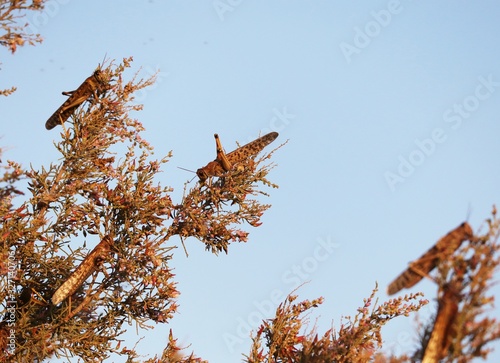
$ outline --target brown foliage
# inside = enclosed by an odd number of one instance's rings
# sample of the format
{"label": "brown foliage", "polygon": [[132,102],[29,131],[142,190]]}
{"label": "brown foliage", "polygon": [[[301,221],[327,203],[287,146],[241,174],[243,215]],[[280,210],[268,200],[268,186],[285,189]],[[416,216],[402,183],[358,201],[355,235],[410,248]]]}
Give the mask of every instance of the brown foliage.
{"label": "brown foliage", "polygon": [[[249,234],[241,225],[260,226],[260,218],[271,205],[261,204],[258,197],[268,195],[257,187],[262,185],[278,187],[266,179],[274,165],[261,165],[275,150],[259,158],[254,154],[247,156],[242,151],[231,153],[237,160],[238,167],[228,171],[228,160],[215,164],[202,177],[218,176],[205,184],[186,187],[180,204],[173,203],[169,195],[171,188],[160,186],[154,179],[170,156],[157,160],[152,158],[153,149],[140,135],[142,124],[129,116],[130,112],[139,111],[141,106],[131,104],[135,92],[152,84],[155,78],[123,81],[123,76],[132,59],[124,59],[121,64],[98,67],[107,81],[106,93],[96,92],[89,99],[87,91],[70,101],[62,116],[70,121],[62,125],[61,140],[54,144],[62,156],[61,161],[38,170],[25,170],[14,161],[0,162],[0,304],[0,361],[25,362],[41,361],[57,357],[78,357],[86,361],[102,361],[113,355],[123,356],[136,363],[140,357],[135,348],[121,347],[124,324],[133,322],[140,328],[149,329],[148,322],[168,323],[177,309],[176,300],[178,293],[169,264],[174,246],[166,243],[173,236],[198,238],[212,253],[227,252],[231,242],[247,242]],[[296,296],[291,295],[278,307],[274,318],[263,322],[255,334],[247,362],[384,362],[399,363],[413,361],[469,362],[476,357],[486,358],[491,350],[487,345],[500,338],[500,323],[486,315],[495,298],[487,293],[500,260],[498,241],[499,222],[495,209],[486,234],[474,237],[462,224],[460,243],[437,245],[439,252],[424,260],[424,276],[437,266],[438,310],[435,318],[422,330],[420,347],[412,356],[388,357],[379,352],[382,345],[381,328],[393,318],[415,312],[428,302],[418,293],[392,299],[371,309],[376,289],[358,310],[354,319],[345,316],[338,331],[332,328],[320,336],[313,327],[310,332],[303,331],[304,315],[322,303],[322,298],[296,303]],[[0,44],[14,53],[19,46],[41,42],[41,36],[25,32],[27,24],[18,25],[24,11],[42,10],[45,0],[0,1],[0,25],[5,32],[0,38]],[[171,332],[161,355],[145,361],[149,363],[172,362],[186,363],[203,361],[193,355],[186,355]],[[416,269],[410,268],[407,275],[413,283]],[[0,92],[5,96],[15,91],[14,87]],[[26,182],[28,187],[22,190],[18,185]]]}
{"label": "brown foliage", "polygon": [[262,162],[271,156],[276,149],[256,160],[249,158],[240,163],[238,169],[206,184],[200,183],[195,187],[189,190],[185,189],[182,203],[174,207],[173,214],[173,222],[169,229],[169,235],[178,235],[182,238],[189,237],[194,237],[205,243],[206,249],[215,253],[228,252],[228,247],[231,242],[247,242],[248,233],[238,226],[245,223],[255,227],[261,226],[260,218],[270,205],[262,204],[255,198],[259,195],[268,196],[265,192],[258,189],[258,185],[262,184],[276,188],[276,185],[267,180],[267,174],[275,165],[271,164],[258,167]]}
{"label": "brown foliage", "polygon": [[500,221],[496,215],[496,211],[494,207],[491,220],[487,220],[488,231],[483,235],[476,235],[472,237],[447,259],[440,261],[435,279],[438,286],[438,310],[435,317],[423,329],[421,336],[421,347],[414,355],[414,359],[420,359],[424,362],[433,362],[439,359],[445,362],[469,362],[478,357],[486,359],[491,350],[489,344],[500,338],[500,324],[496,319],[488,317],[487,313],[493,308],[494,298],[488,291],[493,284],[492,279],[500,263],[498,239],[500,227]]}
{"label": "brown foliage", "polygon": [[[169,219],[173,206],[168,193],[171,188],[162,188],[154,183],[153,178],[167,158],[149,161],[152,147],[140,137],[141,124],[127,115],[141,107],[129,105],[133,92],[152,83],[153,79],[123,83],[121,75],[129,65],[130,59],[125,59],[122,65],[107,67],[105,71],[114,79],[113,90],[102,99],[76,111],[69,128],[63,128],[61,141],[55,143],[63,158],[61,162],[40,170],[16,171],[28,181],[30,196],[14,213],[9,213],[9,205],[4,206],[0,231],[2,238],[1,254],[11,254],[16,273],[9,279],[2,273],[2,286],[14,283],[9,296],[5,289],[0,294],[1,302],[11,297],[16,306],[15,323],[16,350],[11,357],[13,361],[44,359],[53,355],[80,356],[86,360],[103,359],[111,353],[128,354],[126,349],[111,348],[123,331],[123,322],[135,321],[142,328],[148,320],[164,322],[171,318],[177,307],[175,301],[177,294],[168,262],[171,257],[172,246],[166,246],[167,232],[164,222]],[[103,276],[96,274],[58,307],[49,302],[55,291],[71,274],[75,267],[86,254],[82,245],[94,245],[107,234],[113,239],[112,254],[102,265]],[[116,162],[114,148],[127,152]]]}
{"label": "brown foliage", "polygon": [[[42,360],[53,356],[80,357],[86,361],[101,360],[113,354],[124,355],[131,359],[137,356],[135,349],[120,346],[120,337],[124,330],[123,323],[133,322],[146,330],[148,321],[167,323],[177,310],[176,299],[178,295],[169,265],[174,246],[165,243],[173,236],[193,236],[199,239],[213,252],[227,251],[230,243],[246,241],[248,233],[236,226],[245,222],[253,226],[260,226],[260,218],[269,205],[261,205],[253,196],[266,194],[256,188],[262,183],[273,186],[265,177],[273,165],[258,167],[268,156],[242,161],[241,166],[206,185],[196,183],[185,195],[180,204],[175,205],[169,197],[170,187],[162,187],[153,180],[169,156],[159,160],[151,159],[153,149],[140,135],[142,124],[129,116],[130,112],[141,110],[141,105],[132,105],[133,93],[153,83],[155,78],[123,82],[123,74],[130,65],[131,59],[124,59],[122,64],[100,65],[101,70],[111,82],[109,90],[98,98],[90,99],[72,113],[68,122],[62,124],[61,139],[54,145],[62,155],[61,161],[38,170],[22,170],[20,166],[10,163],[3,177],[1,239],[0,253],[12,259],[12,266],[3,264],[0,284],[10,287],[0,292],[0,300],[5,303],[0,313],[5,317],[0,327],[4,352],[10,335],[9,319],[14,321],[16,347],[8,357],[13,361],[27,361]],[[19,192],[13,185],[22,178],[26,179],[30,196],[16,209],[10,201]],[[160,361],[172,360],[176,351],[175,339],[171,337]],[[178,358],[179,362],[200,361],[192,356]],[[107,240],[105,249],[98,241]],[[88,253],[96,245],[100,247]]]}
{"label": "brown foliage", "polygon": [[402,315],[406,316],[410,313],[418,310],[428,302],[424,300],[418,300],[420,293],[394,299],[388,301],[379,306],[375,305],[370,309],[377,289],[374,289],[370,297],[364,301],[363,307],[359,309],[354,319],[347,317],[342,322],[339,330],[331,329],[319,336],[314,327],[310,333],[302,332],[303,319],[302,315],[312,308],[317,306],[323,302],[322,298],[311,301],[306,300],[299,303],[293,303],[297,296],[289,295],[286,301],[277,308],[275,318],[262,323],[253,339],[253,344],[250,352],[245,361],[249,363],[272,362],[300,362],[317,363],[340,362],[367,362],[372,360],[379,361],[403,362],[404,360],[393,358],[386,358],[377,355],[376,350],[382,347],[381,329],[388,321]]}

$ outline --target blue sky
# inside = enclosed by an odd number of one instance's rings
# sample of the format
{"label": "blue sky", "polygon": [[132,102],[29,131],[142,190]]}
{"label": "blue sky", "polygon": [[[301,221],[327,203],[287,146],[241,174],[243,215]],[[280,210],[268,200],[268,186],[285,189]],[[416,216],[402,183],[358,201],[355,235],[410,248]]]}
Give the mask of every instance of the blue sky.
{"label": "blue sky", "polygon": [[[247,329],[257,329],[257,319],[271,317],[277,303],[300,283],[309,282],[298,290],[301,300],[323,296],[326,302],[311,315],[321,332],[338,325],[341,315],[353,315],[378,281],[380,300],[386,300],[385,288],[411,261],[467,218],[476,231],[490,214],[493,204],[500,204],[498,160],[499,150],[500,48],[498,44],[500,6],[497,2],[329,1],[106,1],[50,0],[43,14],[27,16],[31,28],[45,37],[42,45],[21,48],[14,56],[1,49],[0,89],[16,84],[18,92],[0,100],[0,131],[2,146],[8,149],[2,157],[38,167],[60,159],[52,143],[60,137],[57,130],[45,131],[44,122],[65,99],[60,92],[76,88],[104,58],[134,57],[133,67],[146,77],[159,69],[158,84],[137,96],[145,109],[137,115],[147,129],[143,136],[155,146],[155,156],[160,158],[172,150],[174,155],[159,178],[162,184],[174,187],[173,198],[179,202],[184,182],[193,176],[176,167],[196,169],[213,159],[213,133],[218,133],[227,151],[270,130],[280,132],[279,141],[290,141],[274,155],[279,165],[269,177],[281,187],[269,191],[272,208],[265,214],[261,228],[252,228],[248,244],[232,245],[228,255],[212,256],[197,240],[188,240],[189,259],[177,248],[173,262],[181,293],[179,313],[169,325],[145,334],[137,349],[146,354],[160,353],[168,338],[168,328],[198,355],[213,362],[239,362],[250,346]],[[411,351],[416,343],[413,318],[399,318],[383,329],[386,350],[398,353]],[[426,280],[411,291],[424,291],[428,299],[434,299],[436,287]],[[130,345],[137,336],[131,326]]]}

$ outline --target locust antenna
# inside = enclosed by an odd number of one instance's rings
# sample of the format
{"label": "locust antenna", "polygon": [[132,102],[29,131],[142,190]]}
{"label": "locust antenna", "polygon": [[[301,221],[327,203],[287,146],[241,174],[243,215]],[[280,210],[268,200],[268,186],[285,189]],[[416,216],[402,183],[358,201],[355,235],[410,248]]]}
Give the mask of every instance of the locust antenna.
{"label": "locust antenna", "polygon": [[101,64],[100,64],[98,68],[101,69],[103,67],[106,60],[107,54],[107,52],[106,52],[103,59]]}
{"label": "locust antenna", "polygon": [[470,202],[469,202],[467,210],[466,221],[469,221],[470,216],[472,212],[472,207]]}
{"label": "locust antenna", "polygon": [[197,173],[192,170],[181,167],[178,167],[179,169],[193,173]]}
{"label": "locust antenna", "polygon": [[[195,173],[197,172],[192,171],[192,170],[181,167],[176,167],[182,170],[187,171],[193,173],[197,174]],[[191,183],[196,176],[195,174],[195,176],[187,183]]]}

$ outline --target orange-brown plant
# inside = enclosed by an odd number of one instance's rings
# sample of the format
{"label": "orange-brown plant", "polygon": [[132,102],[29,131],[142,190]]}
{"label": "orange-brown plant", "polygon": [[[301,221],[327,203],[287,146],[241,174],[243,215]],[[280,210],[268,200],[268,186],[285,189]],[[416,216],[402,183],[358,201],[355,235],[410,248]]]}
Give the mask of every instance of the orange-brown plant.
{"label": "orange-brown plant", "polygon": [[[268,207],[251,196],[265,193],[257,189],[260,183],[272,185],[265,177],[271,166],[258,167],[262,159],[248,161],[244,166],[207,186],[195,183],[179,204],[173,203],[169,195],[172,188],[161,186],[155,178],[170,156],[158,160],[152,159],[153,148],[139,135],[143,128],[140,122],[130,117],[131,112],[140,110],[141,106],[132,103],[135,92],[153,83],[155,78],[124,81],[124,74],[132,59],[124,59],[121,64],[101,65],[101,70],[111,82],[108,92],[103,97],[79,105],[64,124],[55,146],[62,156],[60,161],[39,169],[22,170],[20,166],[10,162],[12,172],[3,174],[6,185],[2,188],[1,252],[5,257],[0,283],[7,288],[0,291],[0,299],[4,304],[0,312],[5,317],[0,325],[0,334],[3,350],[12,361],[31,361],[47,359],[53,356],[76,356],[88,361],[105,359],[112,354],[134,357],[137,353],[131,348],[119,348],[125,322],[135,321],[139,327],[146,329],[149,321],[167,323],[177,309],[176,298],[178,294],[169,265],[174,245],[167,242],[173,235],[198,237],[213,252],[227,251],[231,242],[246,241],[248,232],[240,225],[245,222],[258,227],[261,215]],[[9,184],[24,177],[28,186],[26,199],[14,207],[11,197],[20,192]],[[102,240],[106,241],[106,248],[99,247],[90,252]],[[10,340],[15,341],[15,349],[8,349]],[[174,338],[166,349],[173,346]],[[11,321],[14,332],[11,337]]]}
{"label": "orange-brown plant", "polygon": [[304,362],[317,363],[338,362],[338,363],[380,361],[404,362],[404,359],[386,358],[377,352],[382,346],[381,328],[390,320],[399,316],[405,316],[420,309],[427,301],[421,298],[420,293],[392,299],[379,306],[376,303],[372,306],[377,288],[375,288],[369,298],[365,299],[363,307],[359,308],[354,318],[346,317],[338,331],[332,328],[320,336],[314,327],[310,332],[305,332],[302,328],[305,313],[323,302],[323,298],[295,303],[296,295],[289,295],[284,303],[280,304],[273,319],[264,321],[253,337],[253,342],[250,352],[245,361],[249,363],[278,362]]}
{"label": "orange-brown plant", "polygon": [[[110,82],[107,93],[88,102],[84,100],[71,110],[55,145],[61,156],[60,160],[38,170],[31,168],[26,170],[16,162],[3,160],[0,154],[0,362],[28,362],[49,360],[55,357],[76,357],[86,361],[101,361],[120,355],[135,363],[141,357],[134,347],[123,346],[122,335],[126,329],[124,323],[135,322],[140,328],[149,329],[148,322],[168,323],[177,309],[176,300],[178,293],[169,262],[173,255],[172,237],[196,237],[213,253],[228,252],[231,242],[246,242],[249,234],[243,225],[259,226],[261,216],[271,205],[262,204],[258,197],[267,194],[258,188],[263,185],[277,187],[266,178],[273,165],[261,165],[275,150],[260,157],[242,158],[237,168],[206,174],[219,177],[206,184],[197,184],[189,190],[187,184],[182,200],[177,204],[170,199],[170,188],[159,185],[157,175],[171,155],[157,160],[153,158],[153,148],[141,136],[142,124],[130,116],[131,112],[140,111],[141,106],[132,104],[135,92],[152,84],[155,78],[123,81],[132,59],[125,59],[119,64],[100,65],[100,69]],[[274,318],[263,322],[255,334],[247,362],[385,362],[398,363],[416,361],[470,362],[477,357],[486,358],[491,349],[489,344],[500,337],[500,325],[486,314],[494,299],[488,292],[499,263],[498,244],[499,221],[494,210],[486,235],[467,236],[468,240],[444,259],[436,260],[437,273],[434,277],[438,287],[438,307],[436,316],[423,330],[419,347],[413,356],[389,357],[379,351],[382,345],[381,328],[393,318],[414,312],[427,303],[417,293],[393,299],[371,308],[375,290],[352,319],[346,316],[338,330],[332,329],[319,336],[314,328],[309,332],[303,331],[304,313],[321,304],[322,298],[298,303],[292,294],[278,307]],[[27,34],[24,26],[18,26],[19,10],[41,10],[45,1],[0,1],[0,24],[6,32],[0,39],[0,44],[15,52],[18,46],[41,41],[39,35]],[[161,355],[145,361],[149,363],[184,362],[202,362],[200,358],[184,353],[171,332]],[[12,93],[11,89],[0,92],[3,96]]]}
{"label": "orange-brown plant", "polygon": [[500,227],[500,222],[493,207],[492,218],[486,221],[488,230],[484,233],[472,236],[467,243],[463,244],[455,253],[439,263],[437,273],[434,278],[437,286],[437,311],[433,318],[422,329],[420,346],[413,355],[414,359],[424,362],[432,362],[437,361],[466,363],[478,358],[486,359],[492,350],[491,343],[500,338],[500,323],[487,313],[493,310],[494,298],[489,289],[494,285],[493,277],[500,264],[500,246],[498,242]]}

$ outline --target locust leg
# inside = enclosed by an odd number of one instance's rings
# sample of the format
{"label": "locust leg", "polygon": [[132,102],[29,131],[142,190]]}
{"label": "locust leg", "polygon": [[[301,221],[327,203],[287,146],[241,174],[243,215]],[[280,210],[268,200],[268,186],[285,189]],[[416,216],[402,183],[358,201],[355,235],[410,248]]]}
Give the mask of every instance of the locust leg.
{"label": "locust leg", "polygon": [[64,91],[63,90],[62,95],[69,96],[73,95],[76,91],[76,90],[72,91],[66,91],[68,92]]}
{"label": "locust leg", "polygon": [[225,171],[229,171],[232,167],[232,165],[229,161],[223,148],[220,141],[218,134],[214,134],[214,137],[216,142],[216,146],[217,160],[219,160],[222,167]]}
{"label": "locust leg", "polygon": [[78,107],[81,104],[89,97],[87,96],[81,96],[67,105],[63,105],[63,107],[61,107],[61,113],[69,109]]}
{"label": "locust leg", "polygon": [[[428,272],[424,271],[429,269],[428,268],[424,269],[419,268],[418,264],[410,263],[410,265],[408,269],[412,271],[414,273],[418,275],[422,278],[427,278],[433,281],[435,281],[435,279],[430,276],[429,273],[431,271],[426,271]],[[435,266],[435,263],[432,265],[430,266]],[[423,261],[418,261],[421,262],[425,262]]]}

